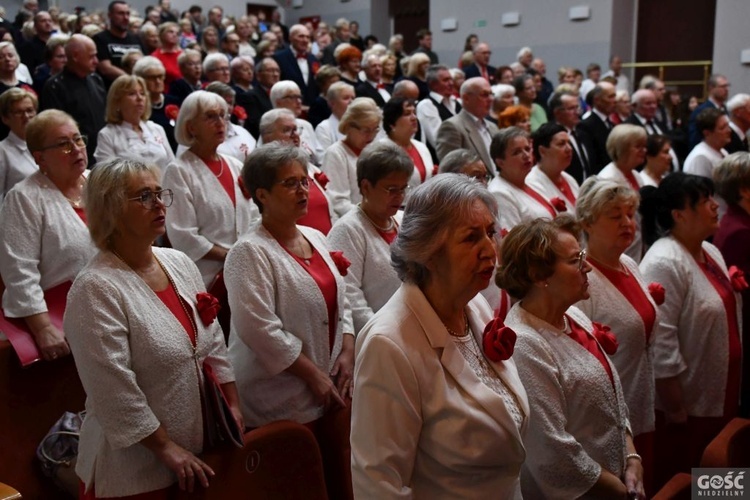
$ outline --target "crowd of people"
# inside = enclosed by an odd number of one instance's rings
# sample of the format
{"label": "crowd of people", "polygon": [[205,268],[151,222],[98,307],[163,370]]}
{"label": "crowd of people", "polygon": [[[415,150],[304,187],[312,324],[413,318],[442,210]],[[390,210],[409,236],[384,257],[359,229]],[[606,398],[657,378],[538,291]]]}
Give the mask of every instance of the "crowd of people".
{"label": "crowd of people", "polygon": [[[0,268],[3,315],[24,320],[46,363],[73,354],[87,397],[77,465],[82,498],[161,498],[173,488],[207,487],[216,473],[199,456],[207,449],[205,371],[214,373],[238,427],[247,431],[281,419],[308,426],[319,445],[332,498],[413,496],[533,498],[648,497],[675,473],[698,466],[702,450],[733,417],[750,413],[750,371],[742,356],[750,296],[743,273],[750,272],[750,94],[730,95],[727,78],[712,74],[701,105],[649,74],[633,89],[614,55],[605,74],[596,62],[585,69],[559,68],[556,85],[547,79],[545,62],[524,46],[514,62],[494,68],[489,44],[470,34],[458,66],[440,64],[428,29],[418,32],[419,47],[407,56],[400,34],[383,44],[374,36],[362,37],[355,22],[283,25],[279,14],[226,17],[221,7],[175,12],[165,0],[136,17],[124,0],[112,0],[105,13],[39,11],[36,0],[28,0],[14,22],[0,22]],[[63,329],[55,327],[45,301],[55,290],[70,288]],[[217,320],[220,307],[232,317],[226,325]]]}

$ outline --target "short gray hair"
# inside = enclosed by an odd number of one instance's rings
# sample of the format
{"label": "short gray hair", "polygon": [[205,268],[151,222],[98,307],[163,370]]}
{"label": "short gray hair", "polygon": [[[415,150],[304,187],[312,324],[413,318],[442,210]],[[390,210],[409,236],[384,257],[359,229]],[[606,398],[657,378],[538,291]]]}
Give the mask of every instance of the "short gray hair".
{"label": "short gray hair", "polygon": [[278,142],[273,142],[261,146],[253,150],[246,158],[241,173],[243,182],[250,192],[253,200],[262,214],[264,210],[263,205],[257,197],[256,192],[259,189],[271,190],[277,181],[278,170],[295,161],[307,172],[307,154],[301,149],[292,145],[282,144]]}
{"label": "short gray hair", "polygon": [[533,55],[533,52],[531,48],[527,46],[523,47],[518,51],[516,59],[519,60],[524,56],[527,54],[529,54]]}
{"label": "short gray hair", "polygon": [[438,81],[438,75],[440,71],[448,71],[450,74],[450,70],[448,66],[441,64],[436,64],[428,67],[426,74],[426,82],[428,86],[431,86],[434,82]]}
{"label": "short gray hair", "polygon": [[223,61],[229,63],[229,59],[225,54],[221,53],[210,53],[204,58],[202,66],[203,72],[206,73],[212,70],[216,64]]}
{"label": "short gray hair", "polygon": [[590,176],[582,185],[576,203],[576,216],[579,221],[588,224],[592,224],[608,209],[617,204],[623,203],[632,204],[636,210],[639,204],[640,199],[639,195],[630,187],[610,179],[599,178],[596,176]]}
{"label": "short gray hair", "polygon": [[745,106],[750,99],[750,94],[740,93],[732,97],[726,104],[726,108],[730,115],[733,115],[736,110]]}
{"label": "short gray hair", "polygon": [[459,148],[449,152],[442,160],[439,165],[439,174],[449,173],[462,174],[464,168],[468,165],[481,161],[479,156],[475,153],[466,149]]}
{"label": "short gray hair", "polygon": [[225,115],[228,110],[228,106],[225,100],[219,95],[201,90],[190,93],[181,106],[175,126],[175,139],[181,145],[191,147],[194,139],[189,133],[186,125],[207,109],[219,107]]}
{"label": "short gray hair", "polygon": [[278,120],[283,117],[287,117],[293,120],[296,120],[295,114],[291,110],[284,108],[275,108],[264,113],[261,118],[259,125],[259,132],[261,137],[265,136],[271,133],[273,128]]}
{"label": "short gray hair", "polygon": [[286,94],[292,91],[296,91],[302,93],[299,87],[294,81],[288,80],[280,80],[272,86],[270,91],[269,98],[273,106],[276,107],[279,100],[286,96]]}
{"label": "short gray hair", "polygon": [[482,77],[473,77],[465,80],[460,88],[460,93],[461,97],[476,91],[481,84],[487,81]]}
{"label": "short gray hair", "polygon": [[512,127],[503,128],[493,136],[490,146],[490,154],[492,159],[494,160],[498,158],[505,158],[507,147],[510,141],[518,137],[522,137],[529,138],[529,134],[524,130],[515,126],[510,126]]}
{"label": "short gray hair", "polygon": [[157,165],[129,159],[113,158],[97,165],[91,172],[87,179],[84,192],[85,202],[85,210],[88,223],[88,227],[92,240],[100,250],[109,250],[111,237],[115,234],[118,222],[124,212],[127,201],[127,187],[130,180],[139,174],[145,172],[151,173],[157,180],[161,181],[161,171]]}
{"label": "short gray hair", "polygon": [[214,81],[207,85],[205,89],[208,92],[214,93],[220,96],[225,99],[230,98],[233,102],[236,95],[236,91],[232,87],[227,84],[218,81]]}
{"label": "short gray hair", "polygon": [[497,203],[493,195],[480,183],[463,175],[457,174],[443,174],[435,177],[417,187],[407,199],[403,220],[396,239],[391,246],[391,257],[392,265],[400,279],[404,282],[423,286],[431,275],[426,265],[443,247],[447,238],[458,221],[465,219],[476,201],[482,202],[488,209],[493,217],[497,217]]}
{"label": "short gray hair", "polygon": [[349,83],[338,81],[330,85],[327,91],[326,95],[326,99],[329,103],[333,100],[337,99],[343,90],[350,89],[355,90]]}
{"label": "short gray hair", "polygon": [[146,72],[153,69],[157,69],[165,73],[165,68],[163,64],[160,60],[155,57],[151,56],[144,56],[136,62],[133,68],[133,72],[136,76],[144,78],[145,71]]}
{"label": "short gray hair", "polygon": [[191,58],[197,58],[200,63],[201,57],[201,53],[197,50],[186,48],[188,49],[184,49],[177,59],[178,67],[182,68],[188,63]]}
{"label": "short gray hair", "polygon": [[372,185],[376,184],[379,180],[393,173],[403,174],[410,178],[414,170],[414,163],[404,149],[389,140],[383,140],[374,142],[365,147],[357,160],[356,168],[357,180],[357,185],[361,187],[362,180],[368,180]]}
{"label": "short gray hair", "polygon": [[741,189],[750,187],[750,153],[744,152],[736,152],[726,157],[725,157],[713,171],[713,177],[716,193],[724,199],[729,205],[737,205],[741,199]]}

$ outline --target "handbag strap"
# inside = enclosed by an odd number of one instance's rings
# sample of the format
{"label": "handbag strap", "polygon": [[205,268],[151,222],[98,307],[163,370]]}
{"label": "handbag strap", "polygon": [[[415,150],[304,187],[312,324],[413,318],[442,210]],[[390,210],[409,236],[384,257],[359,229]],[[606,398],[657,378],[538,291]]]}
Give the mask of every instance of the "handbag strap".
{"label": "handbag strap", "polygon": [[65,435],[72,436],[78,438],[80,437],[80,433],[69,431],[57,431],[49,434],[44,438],[41,444],[40,448],[40,452],[45,459],[52,463],[56,465],[61,465],[70,466],[71,460],[58,460],[53,458],[48,455],[45,449],[45,444],[51,437],[59,435]]}

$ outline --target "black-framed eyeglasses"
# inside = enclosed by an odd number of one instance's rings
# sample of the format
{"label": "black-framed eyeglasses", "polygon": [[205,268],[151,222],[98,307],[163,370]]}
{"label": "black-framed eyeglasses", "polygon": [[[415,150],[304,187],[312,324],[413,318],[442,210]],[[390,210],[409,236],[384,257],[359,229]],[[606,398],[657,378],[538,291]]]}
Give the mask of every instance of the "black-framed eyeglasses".
{"label": "black-framed eyeglasses", "polygon": [[145,209],[151,210],[155,208],[157,200],[165,207],[170,207],[173,201],[174,195],[172,189],[165,189],[158,191],[144,191],[138,197],[128,198],[128,201],[138,201]]}
{"label": "black-framed eyeglasses", "polygon": [[84,135],[78,135],[71,139],[67,139],[59,142],[55,144],[43,147],[38,151],[46,151],[52,149],[59,149],[65,154],[70,154],[76,149],[82,149],[86,147],[88,143],[88,138]]}
{"label": "black-framed eyeglasses", "polygon": [[307,176],[302,178],[290,178],[277,182],[282,186],[287,189],[292,190],[297,190],[301,187],[305,189],[309,189],[309,180]]}

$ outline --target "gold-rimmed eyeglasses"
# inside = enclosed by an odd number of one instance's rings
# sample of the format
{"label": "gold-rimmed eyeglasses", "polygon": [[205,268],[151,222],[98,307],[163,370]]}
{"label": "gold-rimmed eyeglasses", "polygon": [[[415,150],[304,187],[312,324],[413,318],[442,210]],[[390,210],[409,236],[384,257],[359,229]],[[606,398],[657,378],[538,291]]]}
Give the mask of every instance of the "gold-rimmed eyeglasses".
{"label": "gold-rimmed eyeglasses", "polygon": [[174,197],[172,189],[165,189],[158,191],[144,191],[138,197],[128,198],[128,201],[138,201],[142,206],[148,210],[151,210],[155,208],[157,200],[165,207],[171,206]]}
{"label": "gold-rimmed eyeglasses", "polygon": [[38,151],[43,152],[52,149],[59,149],[65,154],[71,154],[74,150],[78,149],[82,149],[86,147],[88,143],[88,138],[84,135],[79,135],[72,138],[61,141],[55,144],[43,147]]}

